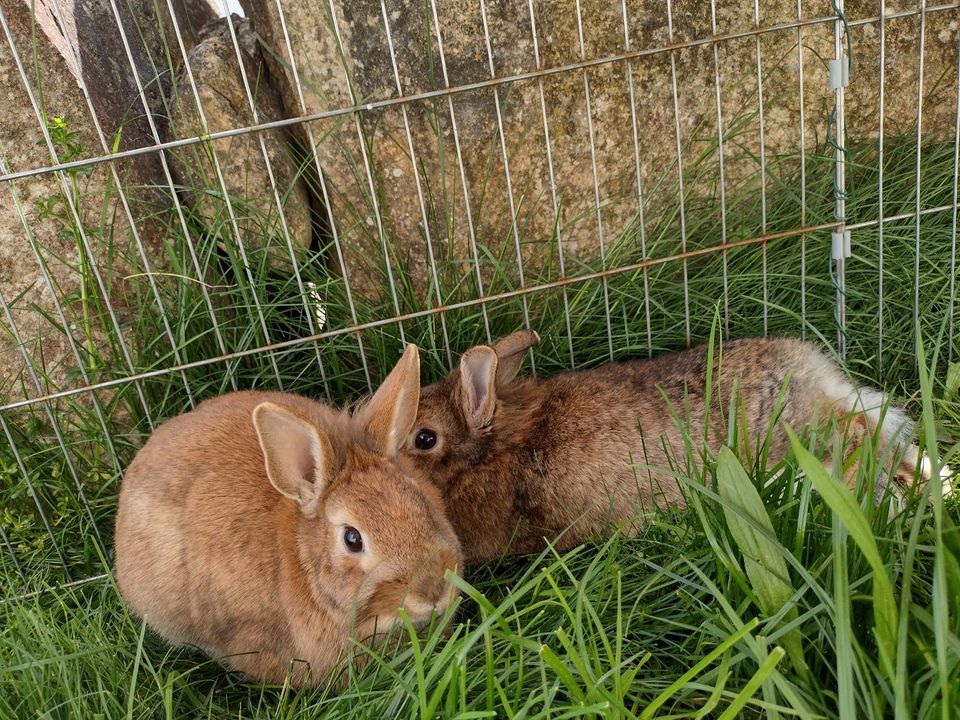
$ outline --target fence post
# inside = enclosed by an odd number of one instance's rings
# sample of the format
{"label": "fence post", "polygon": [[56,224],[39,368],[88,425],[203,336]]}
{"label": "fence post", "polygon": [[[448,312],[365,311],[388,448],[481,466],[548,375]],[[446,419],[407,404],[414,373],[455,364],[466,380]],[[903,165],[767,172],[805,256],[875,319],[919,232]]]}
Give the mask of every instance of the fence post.
{"label": "fence post", "polygon": [[832,115],[832,140],[835,150],[834,184],[835,218],[839,223],[832,235],[831,263],[835,264],[832,275],[836,296],[837,349],[841,359],[846,359],[845,276],[845,259],[851,256],[850,232],[846,227],[846,148],[844,108],[844,88],[849,82],[851,52],[849,31],[843,9],[843,0],[831,0],[836,17],[834,29],[835,59],[829,62],[829,73],[831,86],[835,93],[835,103]]}

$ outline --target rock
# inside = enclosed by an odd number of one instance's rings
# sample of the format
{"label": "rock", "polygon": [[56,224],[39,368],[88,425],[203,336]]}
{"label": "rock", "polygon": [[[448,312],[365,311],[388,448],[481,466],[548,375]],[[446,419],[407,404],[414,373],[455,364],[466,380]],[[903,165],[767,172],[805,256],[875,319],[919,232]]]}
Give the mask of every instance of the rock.
{"label": "rock", "polygon": [[[291,148],[291,137],[285,129],[248,133],[214,140],[208,144],[187,146],[171,153],[179,183],[187,203],[208,228],[220,227],[223,238],[234,239],[229,216],[233,211],[246,250],[257,249],[268,243],[272,246],[271,262],[289,265],[289,252],[277,206],[278,193],[282,203],[285,222],[293,250],[297,252],[310,248],[312,236],[309,196]],[[227,22],[224,18],[208,26],[199,42],[188,55],[200,102],[210,133],[255,124]],[[232,16],[248,82],[255,99],[258,122],[263,123],[283,118],[281,101],[273,86],[248,21]],[[204,134],[204,127],[187,74],[182,69],[178,77],[171,112],[171,129],[174,137],[190,137]],[[225,202],[213,154],[219,162],[231,206]],[[264,147],[269,161],[269,168],[264,159]]]}
{"label": "rock", "polygon": [[[677,211],[677,125],[686,193],[711,198],[716,192],[717,111],[712,36],[732,36],[716,45],[727,190],[758,181],[761,130],[758,110],[757,39],[763,80],[763,151],[767,160],[799,152],[803,114],[807,152],[823,142],[833,98],[822,58],[833,57],[835,20],[809,14],[826,12],[828,6],[805,6],[799,35],[795,1],[762,2],[762,15],[755,19],[752,1],[718,3],[715,32],[709,2],[674,0],[671,35],[661,2],[627,2],[627,34],[634,59],[610,62],[409,102],[311,122],[352,284],[373,299],[384,296],[382,237],[376,218],[379,208],[392,265],[404,264],[422,295],[432,283],[426,233],[447,288],[463,279],[472,284],[475,260],[468,217],[472,222],[487,293],[519,285],[515,226],[523,242],[519,250],[527,282],[557,277],[554,194],[559,205],[559,233],[568,268],[610,246],[621,233],[635,225],[638,212],[638,171],[648,221]],[[291,59],[275,0],[242,0],[264,43],[289,116],[317,113],[537,71],[529,4],[520,0],[488,0],[484,3],[493,64],[491,72],[480,4],[474,0],[436,2],[447,79],[445,83],[431,2],[416,7],[394,0],[384,3],[394,51],[392,56],[379,0],[332,0],[340,41],[336,43],[326,0],[281,3],[293,55]],[[574,3],[555,0],[533,2],[540,67],[552,69],[624,53],[622,4],[583,0],[580,24]],[[876,3],[858,0],[845,3],[849,20],[874,20],[853,26],[854,66],[846,104],[848,137],[852,142],[874,140],[878,134],[880,45]],[[925,92],[934,90],[923,111],[924,139],[950,136],[955,116],[957,36],[956,17],[947,11],[926,13]],[[905,17],[885,22],[885,133],[907,132],[916,117],[919,18]],[[512,277],[491,282],[489,255],[512,263]],[[804,108],[800,108],[798,40],[802,33]],[[629,95],[632,78],[638,142],[635,147]],[[541,109],[542,91],[550,138],[550,167]],[[913,3],[887,3],[888,12],[916,9]],[[674,43],[676,118],[671,53],[662,49]],[[367,149],[376,195],[364,169]],[[751,35],[758,26],[783,28]],[[357,137],[358,121],[367,147]]]}
{"label": "rock", "polygon": [[[22,25],[29,29],[31,5],[35,2],[35,17],[38,33],[55,51],[42,57],[72,74],[78,83],[86,87],[109,147],[119,137],[119,149],[124,150],[154,145],[157,141],[144,110],[137,80],[142,87],[161,141],[166,138],[164,93],[169,86],[172,73],[170,61],[177,65],[181,52],[174,27],[178,27],[185,49],[189,51],[197,41],[196,27],[216,19],[214,0],[175,0],[173,4],[177,17],[170,17],[166,2],[155,3],[150,0],[119,2],[115,0],[16,0],[11,9],[23,16]],[[137,180],[162,182],[159,155],[146,153],[136,161]],[[77,159],[104,154],[101,145],[97,142],[87,146]],[[27,33],[21,46],[21,53],[30,58],[30,37]],[[118,29],[114,5],[117,9],[123,29]],[[62,101],[59,96],[48,98],[54,105]],[[84,107],[85,119],[92,122]]]}
{"label": "rock", "polygon": [[[67,191],[81,218],[92,259],[82,252],[76,223],[59,179],[51,172],[2,183],[5,199],[0,206],[0,291],[26,350],[37,368],[44,393],[75,387],[83,383],[66,333],[72,334],[80,359],[93,381],[129,372],[120,353],[104,338],[116,336],[111,311],[125,333],[131,307],[151,301],[144,278],[131,280],[128,276],[144,271],[144,252],[155,270],[163,270],[159,243],[164,231],[156,216],[161,194],[152,188],[165,185],[157,154],[143,154],[115,163],[116,176],[105,162],[67,173]],[[60,160],[79,160],[103,155],[111,150],[118,133],[120,150],[154,144],[111,6],[107,0],[9,0],[2,9],[34,94],[45,112]],[[52,161],[7,37],[0,32],[0,147],[6,171],[13,173],[48,167]],[[163,112],[158,77],[168,75],[161,60],[173,24],[162,3],[134,0],[117,3],[140,80],[151,88],[149,98],[155,112]],[[39,394],[25,369],[23,356],[7,327],[9,318],[0,314],[0,403]],[[185,26],[213,16],[207,0],[177,0],[175,5]],[[138,248],[118,191],[118,180],[128,201],[144,249]],[[102,143],[81,86],[86,87],[107,148]],[[37,254],[44,260],[53,288],[46,282]],[[57,303],[66,315],[66,328],[60,319]],[[187,31],[184,40],[190,45],[193,36]]]}

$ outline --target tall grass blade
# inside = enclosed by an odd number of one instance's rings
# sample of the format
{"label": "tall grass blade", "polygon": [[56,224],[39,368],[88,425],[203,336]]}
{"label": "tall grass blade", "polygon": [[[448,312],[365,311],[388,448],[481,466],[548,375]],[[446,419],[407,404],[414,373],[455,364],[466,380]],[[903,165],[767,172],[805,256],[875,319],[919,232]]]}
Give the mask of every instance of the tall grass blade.
{"label": "tall grass blade", "polygon": [[694,679],[706,668],[729,649],[752,631],[759,623],[758,618],[753,618],[744,624],[741,628],[731,635],[701,659],[649,703],[640,715],[640,720],[650,720],[661,706],[682,688]]}
{"label": "tall grass blade", "polygon": [[[774,529],[761,497],[737,457],[728,447],[723,446],[718,453],[717,464],[718,491],[724,501],[723,512],[732,536],[743,556],[746,573],[762,610],[767,617],[775,616],[790,600],[794,591],[781,547],[770,538],[775,537]],[[793,629],[784,635],[782,641],[794,667],[803,677],[808,671],[803,657],[802,640],[799,629]],[[796,619],[798,613],[795,605],[784,614],[784,621],[789,623]]]}
{"label": "tall grass blade", "polygon": [[785,654],[785,649],[776,646],[770,653],[752,678],[746,684],[723,713],[719,716],[719,720],[730,720],[741,717],[740,713],[743,708],[753,697],[759,687],[775,670],[777,665]]}
{"label": "tall grass blade", "polygon": [[947,548],[944,542],[944,514],[940,464],[932,402],[933,390],[931,377],[935,372],[937,359],[935,354],[932,360],[932,367],[928,369],[922,334],[917,332],[917,359],[920,378],[923,438],[931,468],[931,478],[923,496],[932,499],[934,519],[934,565],[932,595],[932,605],[934,625],[934,643],[936,650],[936,666],[940,687],[942,720],[951,720],[953,705],[953,697],[957,692],[950,680],[950,671],[947,648],[950,623],[950,605],[947,598],[948,578]]}
{"label": "tall grass blade", "polygon": [[891,680],[895,681],[895,658],[897,618],[898,614],[891,581],[880,554],[875,538],[867,520],[849,489],[827,471],[823,465],[803,444],[793,431],[786,428],[793,451],[802,470],[846,529],[870,565],[873,572],[873,595],[874,631],[879,652],[881,669]]}

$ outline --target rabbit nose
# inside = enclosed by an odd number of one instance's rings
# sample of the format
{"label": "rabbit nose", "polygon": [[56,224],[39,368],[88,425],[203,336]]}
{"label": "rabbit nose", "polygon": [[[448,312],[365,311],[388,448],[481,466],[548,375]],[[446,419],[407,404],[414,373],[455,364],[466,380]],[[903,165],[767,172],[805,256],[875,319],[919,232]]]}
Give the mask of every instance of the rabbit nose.
{"label": "rabbit nose", "polygon": [[414,587],[410,591],[403,605],[415,621],[427,621],[433,614],[442,615],[451,601],[451,589],[441,577],[432,579],[423,579]]}
{"label": "rabbit nose", "polygon": [[420,583],[418,590],[418,595],[426,602],[431,604],[434,608],[445,607],[448,593],[447,583],[441,578],[433,578]]}
{"label": "rabbit nose", "polygon": [[423,624],[429,621],[434,614],[441,614],[445,609],[446,605],[442,600],[440,605],[437,601],[431,600],[415,594],[409,594],[402,605],[409,615],[414,624]]}

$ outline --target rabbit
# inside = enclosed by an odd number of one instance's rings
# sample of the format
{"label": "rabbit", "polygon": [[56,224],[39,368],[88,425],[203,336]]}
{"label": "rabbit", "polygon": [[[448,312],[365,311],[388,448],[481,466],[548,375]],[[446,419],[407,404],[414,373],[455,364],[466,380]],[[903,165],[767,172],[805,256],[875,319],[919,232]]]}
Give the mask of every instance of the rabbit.
{"label": "rabbit", "polygon": [[[400,464],[410,475],[435,484],[441,490],[468,563],[481,563],[508,552],[527,553],[542,549],[547,539],[561,552],[619,523],[625,535],[640,530],[643,509],[684,504],[669,458],[685,455],[678,415],[692,432],[704,432],[707,346],[646,359],[612,363],[593,369],[563,373],[543,380],[516,379],[525,352],[539,343],[537,332],[523,329],[493,345],[469,348],[449,376],[423,389],[417,419],[400,453]],[[778,421],[767,448],[772,459],[784,458],[789,445],[783,424],[800,429],[818,416],[824,424],[832,411],[853,449],[878,427],[881,447],[901,456],[893,483],[900,489],[913,482],[917,463],[928,480],[931,466],[909,439],[914,428],[901,408],[884,406],[884,397],[876,390],[856,387],[818,347],[797,339],[734,339],[718,348],[706,445],[715,453],[726,440],[728,414],[733,388],[737,384],[747,427],[746,440],[759,450],[776,412]],[[789,379],[781,404],[777,401]]]}
{"label": "rabbit", "polygon": [[170,643],[195,645],[224,660],[227,667],[258,681],[303,685],[320,683],[347,653],[352,639],[366,640],[391,628],[401,607],[418,627],[445,609],[458,594],[444,575],[462,566],[462,552],[435,486],[406,477],[393,460],[416,417],[419,392],[419,357],[417,347],[409,344],[399,362],[370,400],[353,414],[338,412],[305,397],[277,392],[236,392],[209,400],[159,426],[131,463],[122,482],[115,531],[115,578],[126,604],[151,628]]}

